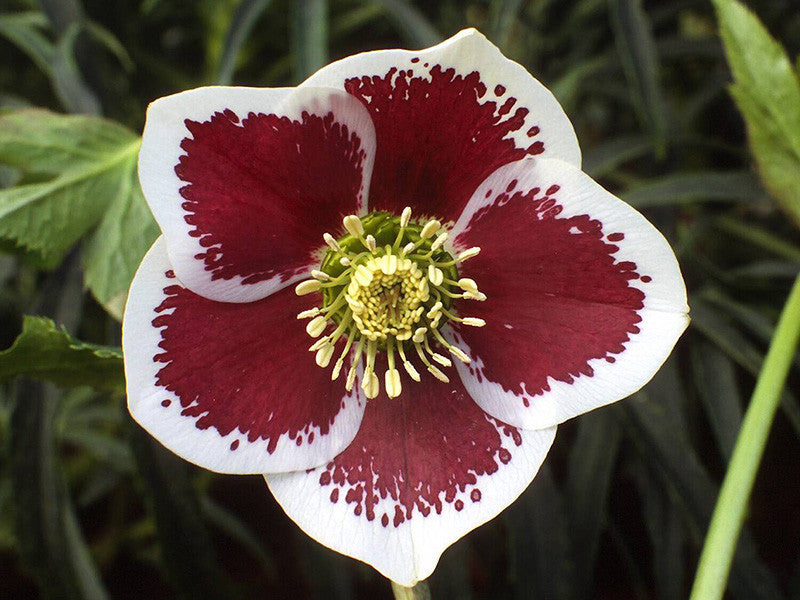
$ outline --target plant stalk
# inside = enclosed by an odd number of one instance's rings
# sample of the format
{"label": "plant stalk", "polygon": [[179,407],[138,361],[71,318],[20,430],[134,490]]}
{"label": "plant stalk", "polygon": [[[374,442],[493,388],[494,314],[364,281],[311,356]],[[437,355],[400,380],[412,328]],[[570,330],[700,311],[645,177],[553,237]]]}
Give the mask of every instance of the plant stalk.
{"label": "plant stalk", "polygon": [[751,401],[744,418],[721,489],[704,544],[691,594],[690,600],[720,600],[724,594],[737,542],[745,517],[747,506],[772,423],[780,401],[781,395],[800,336],[800,275],[793,286],[782,312],[756,384]]}
{"label": "plant stalk", "polygon": [[391,584],[395,600],[431,600],[431,595],[429,587],[426,581],[421,581],[412,587],[404,587],[392,581]]}

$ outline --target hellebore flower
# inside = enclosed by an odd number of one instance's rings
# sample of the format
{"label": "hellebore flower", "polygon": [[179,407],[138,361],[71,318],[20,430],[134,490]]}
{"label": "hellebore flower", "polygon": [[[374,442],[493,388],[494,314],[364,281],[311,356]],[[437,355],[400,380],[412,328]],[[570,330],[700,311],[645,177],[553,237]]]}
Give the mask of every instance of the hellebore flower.
{"label": "hellebore flower", "polygon": [[474,30],[467,30],[435,47],[419,52],[396,50],[363,53],[326,66],[296,89],[200,88],[157,100],[149,107],[140,158],[142,190],[164,234],[146,255],[131,287],[122,329],[129,407],[134,418],[163,444],[192,463],[223,473],[265,473],[267,485],[290,517],[307,533],[329,547],[369,563],[392,580],[407,586],[429,575],[446,547],[508,506],[532,481],[554,438],[557,423],[627,396],[646,383],[667,357],[688,322],[685,289],[675,257],[661,234],[640,215],[580,171],[580,151],[572,126],[551,92]]}

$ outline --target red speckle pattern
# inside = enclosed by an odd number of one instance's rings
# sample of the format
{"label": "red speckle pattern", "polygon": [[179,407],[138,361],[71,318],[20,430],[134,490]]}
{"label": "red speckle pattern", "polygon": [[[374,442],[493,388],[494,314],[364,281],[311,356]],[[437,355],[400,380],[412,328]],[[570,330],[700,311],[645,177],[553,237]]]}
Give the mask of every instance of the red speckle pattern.
{"label": "red speckle pattern", "polygon": [[407,390],[397,399],[379,398],[368,403],[360,430],[351,445],[321,470],[318,481],[321,486],[333,486],[333,492],[341,488],[342,494],[330,495],[333,503],[342,499],[353,507],[353,513],[372,521],[378,518],[384,527],[396,527],[409,519],[441,512],[446,504],[452,504],[460,511],[467,497],[473,502],[480,500],[479,477],[491,475],[512,461],[512,450],[523,443],[519,431],[490,417],[475,404],[457,377],[449,384],[439,382],[423,371],[421,383],[406,382]]}
{"label": "red speckle pattern", "polygon": [[407,204],[418,214],[431,215],[445,221],[455,221],[479,184],[501,165],[544,151],[544,146],[540,141],[526,148],[516,146],[513,139],[503,139],[526,126],[528,108],[520,106],[512,109],[517,99],[508,97],[502,105],[488,99],[486,87],[477,71],[461,76],[452,68],[426,64],[426,76],[392,68],[387,74],[354,78],[346,80],[345,89],[364,103],[372,116],[377,136],[377,153],[371,184],[369,204],[371,209],[386,210],[399,214]]}
{"label": "red speckle pattern", "polygon": [[196,256],[212,274],[212,279],[229,279],[240,275],[246,285],[279,276],[284,281],[314,262],[314,251],[320,247],[323,232],[340,230],[342,216],[357,211],[366,154],[357,135],[335,120],[332,112],[323,117],[304,113],[300,122],[273,115],[251,113],[242,120],[230,110],[216,113],[206,122],[185,121],[190,136],[182,140],[181,147],[185,152],[175,170],[179,178],[188,183],[179,190],[185,201],[182,205],[187,214],[185,219],[192,227],[191,233],[206,250]]}
{"label": "red speckle pattern", "polygon": [[585,214],[563,219],[557,196],[560,186],[551,185],[542,193],[540,188],[498,194],[491,203],[476,212],[465,230],[456,240],[457,246],[481,246],[481,253],[463,264],[460,275],[474,279],[488,298],[485,302],[456,301],[455,305],[462,313],[486,319],[484,328],[460,327],[457,334],[483,363],[481,372],[471,365],[470,371],[475,375],[496,383],[519,397],[524,406],[528,406],[535,396],[549,390],[548,377],[570,384],[578,375],[593,376],[589,360],[604,358],[623,352],[625,342],[638,332],[639,312],[643,307],[644,293],[628,283],[639,278],[636,264],[629,261],[617,262],[614,257],[619,247],[605,242],[601,222]]}
{"label": "red speckle pattern", "polygon": [[[331,383],[330,372],[316,366],[313,353],[308,352],[309,339],[304,330],[304,323],[294,318],[299,311],[309,308],[316,299],[296,296],[292,288],[286,288],[259,301],[240,304],[209,301],[176,283],[165,288],[163,301],[155,310],[159,315],[153,321],[154,326],[162,329],[160,346],[163,351],[153,359],[164,366],[157,373],[157,385],[177,395],[185,417],[195,419],[197,429],[215,428],[223,437],[238,428],[252,442],[261,439],[268,440],[267,451],[272,454],[281,435],[286,434],[299,445],[304,435],[317,426],[321,435],[327,434],[341,407],[344,388],[341,381]],[[233,452],[240,446],[237,439],[229,448]]]}

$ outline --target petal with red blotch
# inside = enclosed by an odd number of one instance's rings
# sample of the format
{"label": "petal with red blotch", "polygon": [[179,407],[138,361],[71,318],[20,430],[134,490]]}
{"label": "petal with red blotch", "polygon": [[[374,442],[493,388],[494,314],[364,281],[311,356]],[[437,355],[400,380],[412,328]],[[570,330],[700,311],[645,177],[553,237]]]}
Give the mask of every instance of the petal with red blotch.
{"label": "petal with red blotch", "polygon": [[195,292],[209,299],[232,302],[247,302],[259,299],[301,278],[319,259],[323,233],[341,230],[341,217],[365,209],[375,147],[374,127],[364,106],[342,91],[319,88],[296,90],[210,87],[192,90],[157,100],[148,109],[139,162],[140,177],[145,197],[166,238],[170,260],[180,281]]}
{"label": "petal with red blotch", "polygon": [[347,447],[358,430],[365,404],[358,385],[348,394],[341,379],[332,383],[329,370],[316,367],[314,354],[306,351],[311,342],[296,314],[310,306],[308,297],[298,297],[290,287],[254,303],[218,303],[197,295],[180,284],[172,272],[162,236],[146,255],[131,287],[123,323],[123,348],[129,409],[134,418],[161,443],[190,462],[215,471],[230,473],[265,473],[310,468],[323,464]]}
{"label": "petal with red blotch", "polygon": [[411,206],[415,213],[454,222],[478,185],[498,167],[529,155],[544,154],[580,165],[580,149],[571,124],[554,96],[521,66],[503,56],[500,50],[473,28],[462,32],[436,46],[420,51],[390,50],[369,52],[349,57],[322,68],[302,85],[335,87],[345,89],[365,104],[375,124],[379,151],[376,159],[370,195],[370,208],[399,213],[405,205]]}
{"label": "petal with red blotch", "polygon": [[457,300],[453,306],[463,315],[484,318],[484,327],[457,326],[451,337],[474,359],[470,365],[457,364],[463,383],[481,407],[495,417],[522,428],[546,427],[628,396],[647,383],[665,360],[688,323],[686,291],[677,261],[665,238],[637,211],[602,188],[578,168],[558,160],[541,158],[524,160],[501,168],[479,187],[452,232],[455,249],[479,246],[481,253],[461,264],[460,276],[474,279],[487,298],[484,302]]}
{"label": "petal with red blotch", "polygon": [[265,476],[270,489],[289,516],[310,536],[339,552],[367,562],[391,580],[409,586],[431,574],[444,550],[465,534],[494,517],[518,497],[533,479],[554,440],[555,428],[535,431],[518,430],[490,417],[475,404],[457,378],[446,385],[423,372],[421,384],[407,383],[411,387],[397,399],[380,398],[369,401],[360,430],[352,444],[329,464],[307,472],[288,473]]}

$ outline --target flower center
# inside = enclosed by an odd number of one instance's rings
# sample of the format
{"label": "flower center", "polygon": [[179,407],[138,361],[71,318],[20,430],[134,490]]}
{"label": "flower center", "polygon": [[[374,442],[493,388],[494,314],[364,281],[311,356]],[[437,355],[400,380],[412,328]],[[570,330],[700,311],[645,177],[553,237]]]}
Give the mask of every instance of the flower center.
{"label": "flower center", "polygon": [[395,352],[411,380],[420,382],[419,373],[407,356],[406,349],[413,350],[430,373],[443,382],[450,380],[432,361],[444,367],[452,367],[452,362],[433,347],[438,346],[464,362],[471,361],[461,349],[445,340],[439,329],[450,320],[475,327],[485,325],[484,320],[472,317],[459,317],[450,310],[453,299],[463,298],[481,301],[486,299],[472,279],[458,277],[457,265],[480,252],[478,247],[466,250],[454,257],[442,247],[448,236],[437,219],[418,224],[410,220],[411,211],[407,206],[399,217],[383,212],[373,213],[361,219],[354,215],[347,215],[343,221],[347,234],[337,240],[327,233],[323,236],[329,249],[318,270],[311,271],[312,278],[297,285],[295,291],[299,295],[320,291],[323,295],[323,306],[299,313],[298,318],[311,318],[305,329],[312,338],[320,338],[308,349],[316,352],[316,363],[324,368],[330,364],[338,339],[346,337],[345,345],[332,370],[332,380],[337,378],[354,343],[356,351],[345,382],[348,392],[353,388],[357,367],[366,354],[362,387],[368,399],[376,397],[381,386],[375,370],[377,354],[386,352],[388,368],[385,373],[384,386],[389,397],[398,397],[402,388],[400,374],[396,366]]}

